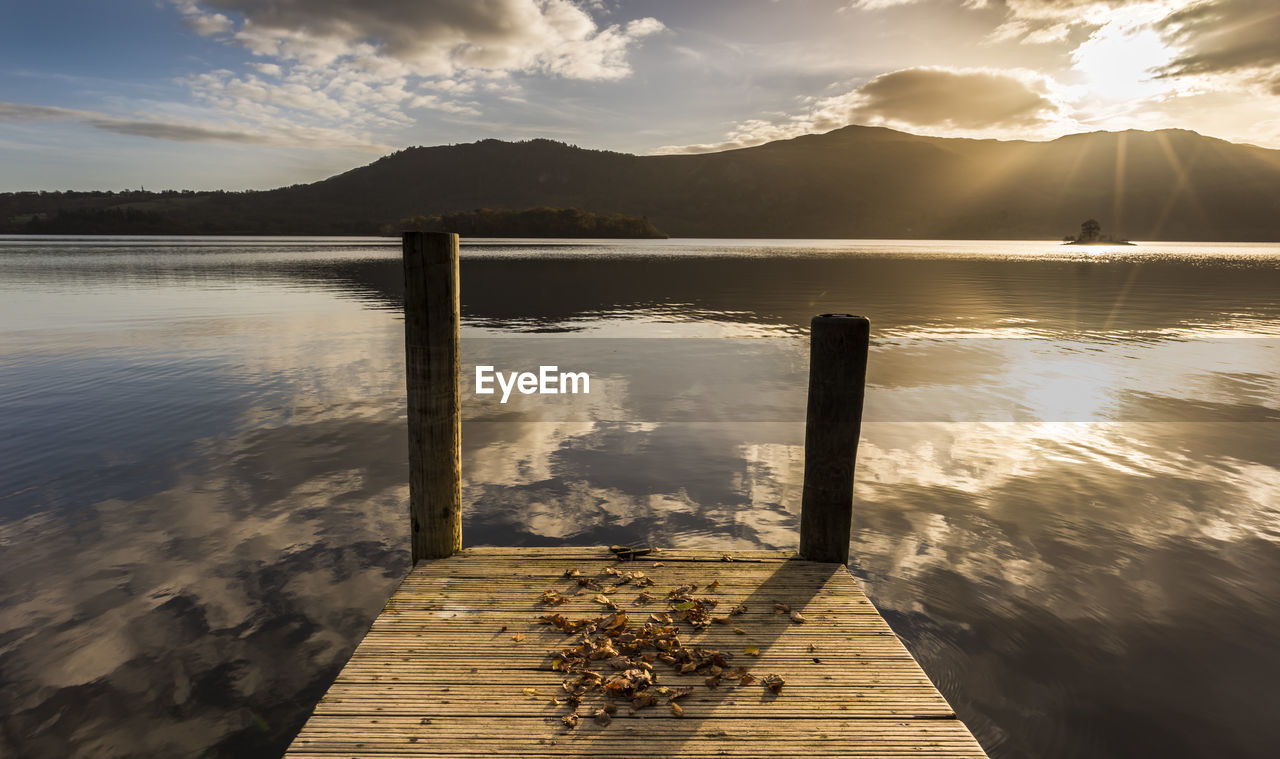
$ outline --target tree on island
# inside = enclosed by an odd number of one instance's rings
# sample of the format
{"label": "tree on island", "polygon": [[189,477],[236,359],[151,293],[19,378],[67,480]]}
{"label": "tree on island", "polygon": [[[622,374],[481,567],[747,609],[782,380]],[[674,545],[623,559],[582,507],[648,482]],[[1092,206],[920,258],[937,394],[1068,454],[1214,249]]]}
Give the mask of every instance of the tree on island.
{"label": "tree on island", "polygon": [[1100,245],[1104,244],[1123,245],[1132,245],[1133,243],[1107,235],[1103,235],[1101,225],[1096,219],[1090,218],[1080,224],[1081,231],[1078,236],[1067,236],[1063,238],[1064,244],[1081,245]]}

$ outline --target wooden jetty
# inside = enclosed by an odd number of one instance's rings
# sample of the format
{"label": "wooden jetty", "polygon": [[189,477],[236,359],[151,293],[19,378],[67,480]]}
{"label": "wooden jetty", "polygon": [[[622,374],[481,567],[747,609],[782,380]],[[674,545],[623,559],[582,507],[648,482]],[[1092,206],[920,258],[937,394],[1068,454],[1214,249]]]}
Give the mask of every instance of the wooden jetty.
{"label": "wooden jetty", "polygon": [[[286,753],[288,757],[806,757],[916,757],[982,759],[982,749],[847,572],[853,467],[860,423],[868,331],[866,319],[837,315],[814,317],[800,552],[655,549],[627,560],[606,548],[461,548],[457,403],[457,237],[406,234],[406,286],[413,567]],[[618,644],[628,656],[572,663],[573,648],[593,631],[597,646]],[[644,677],[644,690],[609,691],[601,682],[625,683]],[[571,622],[597,620],[582,631],[557,629],[555,617]]]}

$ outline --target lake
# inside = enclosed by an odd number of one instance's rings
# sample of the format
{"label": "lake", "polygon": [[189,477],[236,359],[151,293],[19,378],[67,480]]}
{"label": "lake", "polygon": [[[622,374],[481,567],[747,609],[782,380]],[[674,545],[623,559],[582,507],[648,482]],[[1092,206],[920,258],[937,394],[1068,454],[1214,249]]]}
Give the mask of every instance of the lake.
{"label": "lake", "polygon": [[[851,568],[880,610],[992,757],[1272,757],[1280,738],[1272,700],[1280,664],[1280,245],[1149,244],[1131,248],[1069,248],[1042,242],[656,240],[652,241],[477,241],[462,249],[464,544],[533,545],[628,543],[736,549],[797,546],[809,317],[826,311],[865,314],[873,325],[865,415],[858,458]],[[409,567],[401,272],[398,241],[372,238],[8,238],[0,243],[0,755],[30,757],[276,757],[282,752]],[[475,364],[522,371],[545,363],[591,374],[591,394],[500,398],[473,394]]]}

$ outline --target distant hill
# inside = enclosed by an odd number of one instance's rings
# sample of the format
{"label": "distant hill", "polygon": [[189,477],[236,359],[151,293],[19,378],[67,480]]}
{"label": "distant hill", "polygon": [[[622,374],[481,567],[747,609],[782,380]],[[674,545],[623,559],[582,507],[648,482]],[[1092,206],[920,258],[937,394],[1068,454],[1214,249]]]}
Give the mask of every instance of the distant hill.
{"label": "distant hill", "polygon": [[21,193],[0,195],[0,225],[11,233],[58,225],[57,209],[112,208],[135,213],[110,219],[155,231],[201,233],[375,234],[400,219],[485,208],[518,210],[548,206],[646,218],[669,235],[685,237],[871,237],[1060,239],[1077,228],[1081,219],[1095,218],[1116,236],[1136,240],[1280,241],[1280,151],[1230,143],[1183,130],[1100,132],[1072,135],[1046,142],[951,139],[918,136],[878,127],[850,127],[744,149],[697,155],[639,156],[579,148],[547,140],[512,142],[489,140],[459,145],[409,148],[323,181],[262,192],[185,194],[133,193],[118,197]]}
{"label": "distant hill", "polygon": [[646,219],[613,214],[599,214],[580,210],[542,207],[520,211],[483,209],[447,213],[430,217],[418,216],[387,227],[384,231],[389,234],[412,230],[428,232],[455,232],[465,237],[542,237],[565,238],[664,238],[668,237]]}

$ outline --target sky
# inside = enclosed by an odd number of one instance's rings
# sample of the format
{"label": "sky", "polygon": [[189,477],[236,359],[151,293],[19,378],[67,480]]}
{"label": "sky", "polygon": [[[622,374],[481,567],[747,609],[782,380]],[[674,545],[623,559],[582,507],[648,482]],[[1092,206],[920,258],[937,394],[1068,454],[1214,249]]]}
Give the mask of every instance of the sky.
{"label": "sky", "polygon": [[1229,140],[1280,149],[1280,3],[1275,0],[412,0],[0,0],[0,191],[74,189],[258,189],[313,181],[365,164],[405,146],[544,137],[586,147],[644,154],[699,152],[744,147],[855,124],[880,125],[920,134],[954,137],[1043,140],[1081,131],[1182,128]]}

